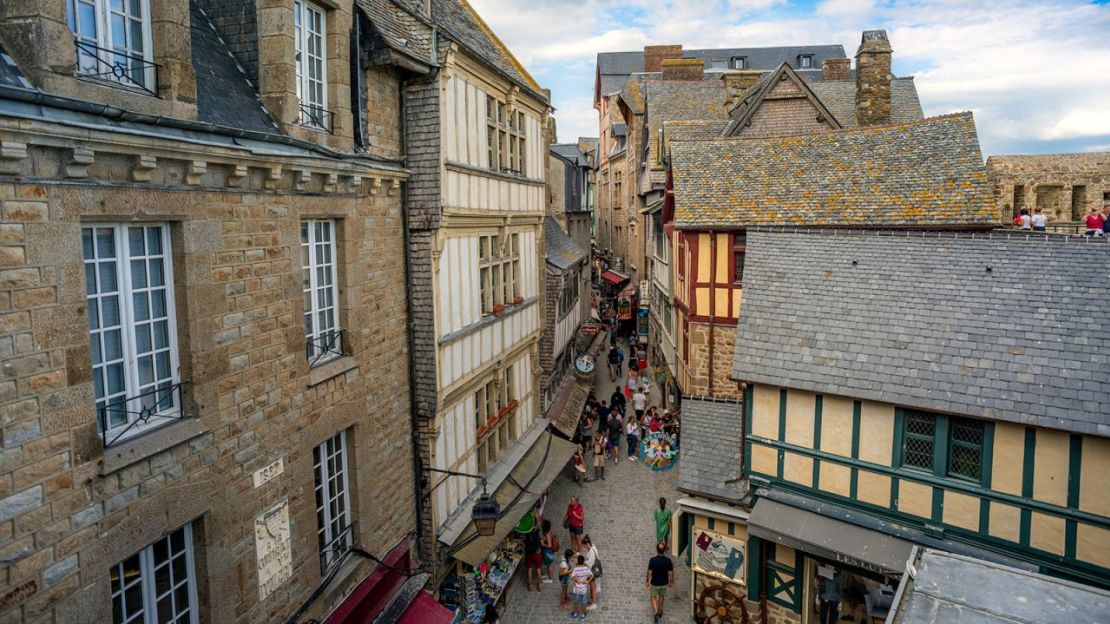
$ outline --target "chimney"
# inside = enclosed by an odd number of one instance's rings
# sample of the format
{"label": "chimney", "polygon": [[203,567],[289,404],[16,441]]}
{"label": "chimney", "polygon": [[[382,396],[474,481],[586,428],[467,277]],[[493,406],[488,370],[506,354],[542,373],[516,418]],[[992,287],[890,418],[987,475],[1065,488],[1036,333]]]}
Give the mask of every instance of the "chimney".
{"label": "chimney", "polygon": [[683,50],[682,45],[655,45],[644,47],[644,72],[660,72],[663,60],[676,59],[681,59],[683,56]]}
{"label": "chimney", "polygon": [[892,49],[884,30],[863,31],[861,43],[856,56],[856,93],[855,110],[857,122],[860,126],[884,125],[890,123],[891,76],[891,59]]}
{"label": "chimney", "polygon": [[822,80],[827,81],[839,81],[848,80],[850,76],[851,60],[846,58],[835,58],[831,59],[824,59],[822,69]]}
{"label": "chimney", "polygon": [[665,81],[698,81],[703,79],[704,73],[704,59],[669,59],[662,62],[662,79]]}
{"label": "chimney", "polygon": [[729,71],[722,74],[721,78],[724,84],[726,110],[730,111],[734,109],[742,100],[746,91],[756,84],[762,76],[762,70],[752,70]]}

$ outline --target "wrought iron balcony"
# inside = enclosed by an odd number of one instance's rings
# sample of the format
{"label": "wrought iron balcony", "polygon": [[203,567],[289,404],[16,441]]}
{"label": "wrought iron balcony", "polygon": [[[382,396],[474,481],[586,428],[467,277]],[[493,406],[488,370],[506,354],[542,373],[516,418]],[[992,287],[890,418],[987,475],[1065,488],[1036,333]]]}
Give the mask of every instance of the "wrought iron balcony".
{"label": "wrought iron balcony", "polygon": [[300,103],[299,107],[299,123],[301,126],[325,131],[330,134],[333,133],[333,129],[334,113],[317,105]]}
{"label": "wrought iron balcony", "polygon": [[315,339],[306,341],[306,352],[310,369],[338,357],[345,355],[344,349],[345,339],[345,330],[330,331],[330,332]]}
{"label": "wrought iron balcony", "polygon": [[[152,431],[171,421],[183,419],[183,386],[185,381],[161,389],[156,387],[136,396],[116,400],[98,409],[98,423],[101,433],[104,447],[108,448],[139,435],[139,430],[148,427]],[[111,428],[110,423],[122,419],[128,422],[125,426]]]}
{"label": "wrought iron balcony", "polygon": [[109,79],[120,83],[128,87],[133,87],[156,97],[157,73],[158,65],[142,57],[130,55],[119,51],[99,47],[89,42],[77,39],[75,45],[78,71],[81,75]]}
{"label": "wrought iron balcony", "polygon": [[354,528],[356,523],[353,522],[344,528],[328,543],[322,546],[320,554],[320,560],[322,576],[326,576],[332,567],[340,565],[343,560],[345,555],[354,548]]}

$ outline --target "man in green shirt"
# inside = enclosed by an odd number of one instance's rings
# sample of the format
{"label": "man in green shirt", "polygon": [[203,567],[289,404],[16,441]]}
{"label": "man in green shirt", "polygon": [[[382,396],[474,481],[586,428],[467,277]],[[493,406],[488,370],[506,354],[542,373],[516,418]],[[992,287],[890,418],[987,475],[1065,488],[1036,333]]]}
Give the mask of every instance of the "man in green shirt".
{"label": "man in green shirt", "polygon": [[666,498],[659,498],[659,508],[654,511],[654,519],[655,521],[657,542],[669,543],[669,538],[671,526],[672,511],[666,508]]}

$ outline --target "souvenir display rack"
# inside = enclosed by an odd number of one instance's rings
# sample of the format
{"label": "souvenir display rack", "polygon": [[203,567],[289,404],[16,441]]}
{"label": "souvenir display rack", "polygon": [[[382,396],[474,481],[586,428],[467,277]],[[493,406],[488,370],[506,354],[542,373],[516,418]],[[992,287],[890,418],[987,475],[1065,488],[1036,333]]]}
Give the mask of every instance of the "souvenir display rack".
{"label": "souvenir display rack", "polygon": [[476,624],[484,621],[486,606],[496,604],[504,593],[517,568],[523,559],[523,542],[517,534],[511,533],[491,555],[493,561],[486,561],[473,570],[462,573],[462,593],[460,606],[465,612],[464,621]]}

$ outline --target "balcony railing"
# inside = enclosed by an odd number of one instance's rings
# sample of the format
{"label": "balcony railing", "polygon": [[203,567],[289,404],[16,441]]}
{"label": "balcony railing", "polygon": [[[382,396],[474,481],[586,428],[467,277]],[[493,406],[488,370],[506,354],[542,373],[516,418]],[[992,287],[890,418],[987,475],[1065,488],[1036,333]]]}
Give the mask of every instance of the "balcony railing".
{"label": "balcony railing", "polygon": [[[183,385],[188,382],[183,381],[168,387],[154,388],[136,396],[114,401],[98,409],[98,421],[104,446],[108,448],[139,435],[139,430],[149,425],[152,430],[171,421],[183,419]],[[123,417],[127,422],[125,426],[111,427],[110,423]]]}
{"label": "balcony railing", "polygon": [[321,548],[320,557],[322,576],[326,576],[333,566],[339,565],[344,560],[344,555],[352,549],[354,545],[353,539],[355,523],[351,523],[344,528],[328,543]]}
{"label": "balcony railing", "polygon": [[344,338],[345,330],[330,331],[330,332],[314,339],[306,341],[306,352],[310,369],[338,357],[345,355],[343,347],[345,342]]}
{"label": "balcony railing", "polygon": [[102,48],[87,41],[75,40],[78,73],[85,76],[98,77],[115,81],[129,87],[133,87],[154,96],[158,96],[153,87],[157,84],[157,73],[158,65],[142,57],[130,55],[116,50]]}
{"label": "balcony railing", "polygon": [[334,113],[317,105],[307,105],[302,102],[299,106],[299,124],[304,127],[323,130],[331,134],[333,130]]}

